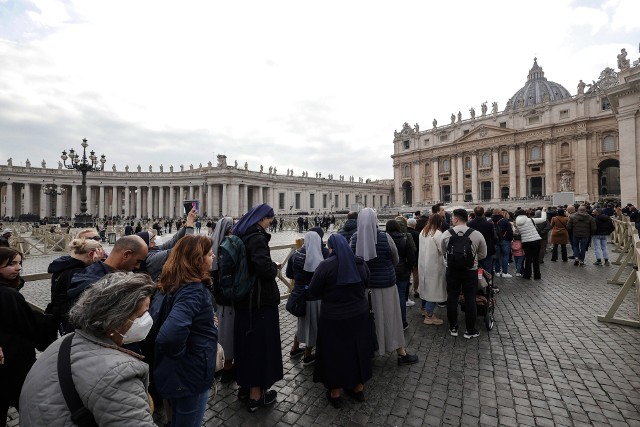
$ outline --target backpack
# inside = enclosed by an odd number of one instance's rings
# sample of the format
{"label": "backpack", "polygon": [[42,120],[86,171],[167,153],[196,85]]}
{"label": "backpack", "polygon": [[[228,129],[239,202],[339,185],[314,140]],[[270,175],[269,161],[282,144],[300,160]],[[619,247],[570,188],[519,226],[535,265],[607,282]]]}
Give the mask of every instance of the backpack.
{"label": "backpack", "polygon": [[234,235],[230,235],[225,238],[220,246],[218,253],[218,267],[220,282],[220,288],[225,299],[229,301],[236,302],[242,301],[248,296],[257,280],[255,276],[250,273],[245,244],[242,239]]}
{"label": "backpack", "polygon": [[69,297],[68,292],[69,287],[72,277],[75,273],[83,271],[83,268],[72,268],[61,272],[53,274],[51,278],[51,299],[45,310],[45,314],[50,314],[57,318],[59,318],[62,323],[62,328],[59,328],[60,333],[63,334],[70,331],[67,329],[68,319],[68,315],[74,301]]}
{"label": "backpack", "polygon": [[446,256],[447,262],[447,267],[451,269],[455,269],[459,270],[470,269],[474,266],[475,256],[473,252],[470,236],[474,230],[470,227],[464,234],[460,233],[456,233],[452,228],[448,230],[451,235],[447,245],[447,252]]}

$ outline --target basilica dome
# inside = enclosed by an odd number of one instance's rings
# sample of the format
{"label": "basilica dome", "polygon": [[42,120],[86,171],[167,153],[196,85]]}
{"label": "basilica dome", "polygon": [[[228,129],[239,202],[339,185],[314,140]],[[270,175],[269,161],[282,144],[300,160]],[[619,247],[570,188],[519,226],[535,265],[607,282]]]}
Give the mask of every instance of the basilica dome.
{"label": "basilica dome", "polygon": [[562,85],[548,80],[544,77],[544,73],[542,69],[537,63],[537,58],[534,58],[534,62],[533,66],[529,71],[526,84],[511,97],[507,103],[505,111],[516,110],[522,108],[529,107],[547,102],[552,102],[571,97],[571,94]]}

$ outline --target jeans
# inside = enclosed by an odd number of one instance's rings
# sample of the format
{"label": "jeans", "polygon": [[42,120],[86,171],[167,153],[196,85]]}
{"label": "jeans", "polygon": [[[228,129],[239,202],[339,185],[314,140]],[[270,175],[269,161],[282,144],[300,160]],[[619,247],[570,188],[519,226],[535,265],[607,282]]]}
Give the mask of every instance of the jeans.
{"label": "jeans", "polygon": [[572,256],[575,258],[573,259],[578,259],[579,257],[579,250],[577,246],[573,236],[570,236],[570,241],[572,252]]}
{"label": "jeans", "polygon": [[532,270],[534,279],[541,279],[539,259],[540,246],[541,240],[536,240],[529,242],[524,242],[522,243],[525,254],[524,267],[523,278],[531,278]]}
{"label": "jeans", "polygon": [[567,248],[565,244],[555,244],[553,245],[552,254],[552,258],[551,256],[552,261],[554,261],[558,259],[558,246],[562,247],[561,248],[561,254],[563,262],[568,260],[567,252]]}
{"label": "jeans", "polygon": [[607,243],[607,235],[592,235],[592,241],[595,248],[595,254],[596,260],[602,260],[600,259],[608,260],[608,251],[606,241]]}
{"label": "jeans", "polygon": [[524,261],[524,256],[514,256],[515,270],[516,274],[520,273],[521,275],[522,273],[522,268]]}
{"label": "jeans", "polygon": [[488,256],[483,259],[478,261],[478,265],[485,271],[493,275],[493,263],[494,261],[493,256]]}
{"label": "jeans", "polygon": [[475,322],[477,314],[476,300],[476,296],[478,284],[478,274],[477,270],[452,270],[447,268],[446,272],[447,290],[447,316],[450,327],[457,326],[458,322],[458,300],[461,290],[465,299],[465,315],[466,329],[470,332],[475,330]]}
{"label": "jeans", "polygon": [[497,272],[508,273],[508,268],[509,260],[511,249],[511,242],[506,240],[500,240],[498,247],[499,247],[498,256],[494,263],[496,273]]}
{"label": "jeans", "polygon": [[574,255],[582,262],[584,262],[586,253],[587,246],[589,241],[589,237],[578,237],[574,236],[573,239],[573,243],[578,254],[574,253]]}
{"label": "jeans", "polygon": [[181,398],[171,399],[170,400],[172,411],[172,418],[171,423],[172,427],[186,427],[201,426],[208,401],[209,389],[200,394]]}
{"label": "jeans", "polygon": [[430,314],[432,314],[436,308],[437,302],[432,302],[424,300],[422,300],[422,306],[425,311]]}
{"label": "jeans", "polygon": [[404,326],[407,322],[406,317],[406,312],[407,290],[409,286],[409,279],[397,279],[396,284],[398,292],[403,324]]}

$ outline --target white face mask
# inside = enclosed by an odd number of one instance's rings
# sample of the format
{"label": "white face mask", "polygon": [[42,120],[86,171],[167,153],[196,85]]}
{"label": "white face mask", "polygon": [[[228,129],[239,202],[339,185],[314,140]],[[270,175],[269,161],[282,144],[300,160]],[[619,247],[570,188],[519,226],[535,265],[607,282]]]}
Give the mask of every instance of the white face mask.
{"label": "white face mask", "polygon": [[153,320],[151,316],[147,310],[141,317],[137,318],[133,321],[131,326],[125,335],[121,335],[123,339],[123,344],[127,344],[141,341],[145,339],[149,332],[153,324]]}

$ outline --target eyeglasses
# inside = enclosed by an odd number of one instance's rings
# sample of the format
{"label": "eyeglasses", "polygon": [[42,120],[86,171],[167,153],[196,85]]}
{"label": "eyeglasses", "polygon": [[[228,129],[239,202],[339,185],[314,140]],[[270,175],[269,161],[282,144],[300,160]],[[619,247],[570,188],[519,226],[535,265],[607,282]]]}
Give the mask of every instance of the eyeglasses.
{"label": "eyeglasses", "polygon": [[101,241],[101,238],[99,236],[96,236],[92,237],[86,237],[86,239],[89,239],[97,241]]}

